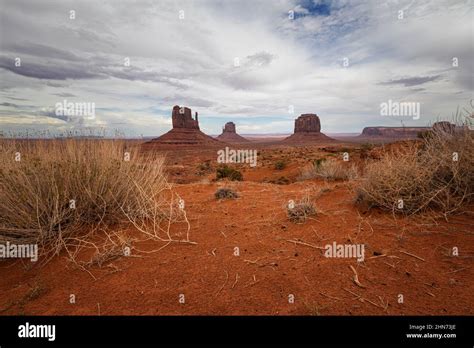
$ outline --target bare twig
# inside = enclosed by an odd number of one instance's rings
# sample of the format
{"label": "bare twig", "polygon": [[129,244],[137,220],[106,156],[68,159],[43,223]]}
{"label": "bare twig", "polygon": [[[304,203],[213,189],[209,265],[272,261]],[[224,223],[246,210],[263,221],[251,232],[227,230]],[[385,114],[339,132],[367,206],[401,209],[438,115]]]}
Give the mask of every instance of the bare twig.
{"label": "bare twig", "polygon": [[237,283],[239,278],[239,274],[237,273],[236,272],[236,277],[235,281],[232,286],[231,288],[233,289]]}
{"label": "bare twig", "polygon": [[216,298],[218,295],[223,289],[227,283],[229,276],[227,271],[226,272],[225,270],[226,278],[223,284],[216,293],[215,296]]}
{"label": "bare twig", "polygon": [[404,254],[405,254],[420,260],[425,262],[425,259],[422,258],[418,256],[408,252],[401,250],[399,251]]}
{"label": "bare twig", "polygon": [[307,246],[316,249],[324,250],[327,248],[317,246],[307,243],[303,241],[297,240],[287,240],[287,242],[291,242],[292,243]]}
{"label": "bare twig", "polygon": [[354,274],[353,280],[355,284],[362,288],[365,288],[365,286],[363,286],[360,282],[358,278],[358,275],[355,269],[351,264],[350,267]]}

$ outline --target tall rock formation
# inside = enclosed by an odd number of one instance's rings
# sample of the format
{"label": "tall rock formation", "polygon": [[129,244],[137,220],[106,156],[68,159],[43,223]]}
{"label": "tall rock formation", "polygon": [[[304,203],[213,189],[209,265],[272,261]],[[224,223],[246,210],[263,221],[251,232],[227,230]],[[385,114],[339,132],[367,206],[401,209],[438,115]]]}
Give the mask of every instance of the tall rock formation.
{"label": "tall rock formation", "polygon": [[232,122],[227,122],[224,127],[223,130],[223,132],[234,133],[236,133],[236,127],[234,123]]}
{"label": "tall rock formation", "polygon": [[186,107],[182,107],[175,105],[172,110],[172,124],[173,128],[178,128],[195,129],[199,130],[198,113],[195,113],[195,119],[192,118],[191,108]]}
{"label": "tall rock formation", "polygon": [[300,116],[295,120],[294,133],[305,132],[315,132],[319,133],[321,128],[320,121],[319,117],[315,114],[303,114]]}
{"label": "tall rock formation", "polygon": [[223,128],[222,134],[221,134],[216,138],[218,139],[225,142],[247,142],[250,141],[241,136],[236,133],[236,127],[234,123],[232,122],[227,122]]}
{"label": "tall rock formation", "polygon": [[175,105],[172,110],[172,129],[158,138],[154,139],[147,143],[149,145],[161,145],[184,146],[188,145],[192,146],[199,145],[203,146],[212,145],[219,145],[221,142],[207,135],[200,131],[198,117],[198,112],[195,113],[195,118],[192,117],[191,109],[187,107],[182,107]]}
{"label": "tall rock formation", "polygon": [[299,143],[312,142],[316,142],[335,141],[333,139],[320,132],[321,126],[319,117],[315,114],[301,114],[296,120],[295,118],[294,132],[295,133],[283,140],[284,142]]}

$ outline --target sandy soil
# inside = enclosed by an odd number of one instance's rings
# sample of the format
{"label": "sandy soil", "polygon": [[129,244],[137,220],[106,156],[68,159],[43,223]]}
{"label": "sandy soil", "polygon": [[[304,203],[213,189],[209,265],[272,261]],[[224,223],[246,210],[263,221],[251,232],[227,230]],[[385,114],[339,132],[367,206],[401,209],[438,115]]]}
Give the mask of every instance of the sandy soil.
{"label": "sandy soil", "polygon": [[[474,276],[473,272],[474,244],[473,207],[449,220],[430,220],[425,216],[407,219],[374,209],[369,211],[354,204],[356,181],[344,182],[325,181],[317,179],[300,181],[301,168],[318,158],[338,155],[342,151],[350,151],[353,160],[360,161],[360,152],[356,145],[340,144],[287,147],[275,144],[252,144],[260,151],[257,168],[240,165],[245,180],[241,182],[214,182],[216,149],[167,151],[167,170],[178,194],[185,200],[187,216],[191,225],[190,239],[198,244],[171,244],[157,251],[164,243],[145,241],[134,244],[131,256],[115,258],[101,267],[95,266],[83,271],[69,261],[64,253],[44,266],[32,265],[30,261],[4,261],[0,263],[0,313],[6,315],[97,315],[129,314],[170,315],[176,314],[279,315],[417,315],[474,314]],[[326,258],[320,248],[332,242],[365,244],[365,261],[359,264],[355,259]],[[297,200],[308,194],[317,207],[317,216],[301,224],[292,223],[285,214],[288,200]],[[224,186],[233,188],[241,197],[233,200],[215,200],[214,192]],[[273,163],[281,159],[288,164],[284,170],[276,170]],[[174,234],[184,233],[185,226],[177,224],[171,227]],[[269,183],[281,177],[288,178],[289,183],[282,185]],[[449,255],[453,247],[459,247],[459,256]],[[76,304],[70,304],[70,294],[75,294]],[[403,295],[403,303],[399,303],[399,295]],[[210,168],[201,164],[210,162]],[[354,280],[355,270],[359,284]],[[240,256],[235,256],[236,246]]]}

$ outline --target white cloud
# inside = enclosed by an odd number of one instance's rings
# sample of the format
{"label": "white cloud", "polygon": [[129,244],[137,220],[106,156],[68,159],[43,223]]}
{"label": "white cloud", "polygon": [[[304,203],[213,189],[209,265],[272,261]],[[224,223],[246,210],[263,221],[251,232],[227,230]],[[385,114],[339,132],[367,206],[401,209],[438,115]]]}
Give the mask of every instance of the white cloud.
{"label": "white cloud", "polygon": [[[222,117],[243,122],[248,131],[271,132],[292,130],[292,123],[287,111],[292,104],[296,114],[311,112],[319,114],[326,130],[332,132],[358,131],[365,125],[393,124],[399,121],[378,116],[380,103],[389,99],[412,100],[422,102],[422,119],[409,125],[426,124],[440,116],[449,116],[455,108],[472,97],[473,50],[472,7],[464,1],[402,1],[376,2],[332,1],[330,15],[322,15],[298,1],[219,1],[99,2],[56,1],[41,3],[30,0],[4,1],[0,10],[2,30],[0,45],[4,64],[10,64],[16,56],[21,55],[24,69],[30,69],[25,77],[9,66],[0,70],[2,102],[14,97],[28,99],[22,103],[39,109],[53,105],[62,93],[74,94],[78,101],[93,101],[102,111],[95,122],[99,126],[121,126],[134,133],[149,135],[169,130],[171,107],[175,104],[187,105],[199,112],[201,121],[211,133],[219,133]],[[435,75],[440,77],[413,87],[400,84],[383,84],[394,80],[415,79]],[[24,120],[18,110],[17,119],[0,115],[3,124],[23,126]],[[281,117],[281,122],[261,122],[262,117]],[[291,8],[298,14],[293,21],[287,17]],[[76,19],[71,21],[68,17],[70,9],[76,10]],[[452,57],[458,57],[460,67],[452,68]],[[36,122],[48,125],[51,121],[39,117]],[[400,9],[404,10],[404,20],[399,20],[397,16]],[[241,67],[233,66],[236,56],[241,60]],[[123,61],[130,57],[131,67],[124,67]],[[185,19],[179,19],[179,10],[184,10]],[[57,79],[53,80],[43,76],[49,73]],[[346,57],[349,65],[342,66]],[[40,72],[42,79],[33,77]]]}

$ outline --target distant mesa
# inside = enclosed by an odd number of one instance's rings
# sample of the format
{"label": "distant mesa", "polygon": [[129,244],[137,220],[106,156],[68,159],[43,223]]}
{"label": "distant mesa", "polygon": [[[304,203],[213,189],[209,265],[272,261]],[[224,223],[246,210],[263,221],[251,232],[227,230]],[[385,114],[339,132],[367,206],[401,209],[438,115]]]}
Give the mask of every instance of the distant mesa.
{"label": "distant mesa", "polygon": [[396,139],[413,139],[417,138],[420,133],[432,130],[445,131],[443,132],[451,133],[456,130],[456,125],[451,123],[447,121],[442,121],[434,123],[432,127],[365,127],[359,137],[381,138]]}
{"label": "distant mesa", "polygon": [[390,138],[409,139],[416,138],[420,132],[422,132],[432,129],[429,127],[365,127],[362,132],[360,137],[383,138]]}
{"label": "distant mesa", "polygon": [[236,133],[236,127],[234,123],[232,122],[227,122],[223,128],[222,134],[221,134],[216,138],[218,139],[225,142],[248,142],[250,141],[241,136]]}
{"label": "distant mesa", "polygon": [[335,140],[320,132],[321,128],[320,118],[315,114],[301,114],[295,121],[294,132],[295,133],[283,140],[285,142],[314,142],[331,141]]}
{"label": "distant mesa", "polygon": [[218,145],[220,142],[202,132],[199,127],[198,112],[195,113],[195,118],[192,117],[191,109],[187,107],[182,107],[175,105],[172,110],[172,124],[173,128],[169,131],[161,136],[150,141],[149,144],[166,145],[189,145],[193,146],[198,145]]}

